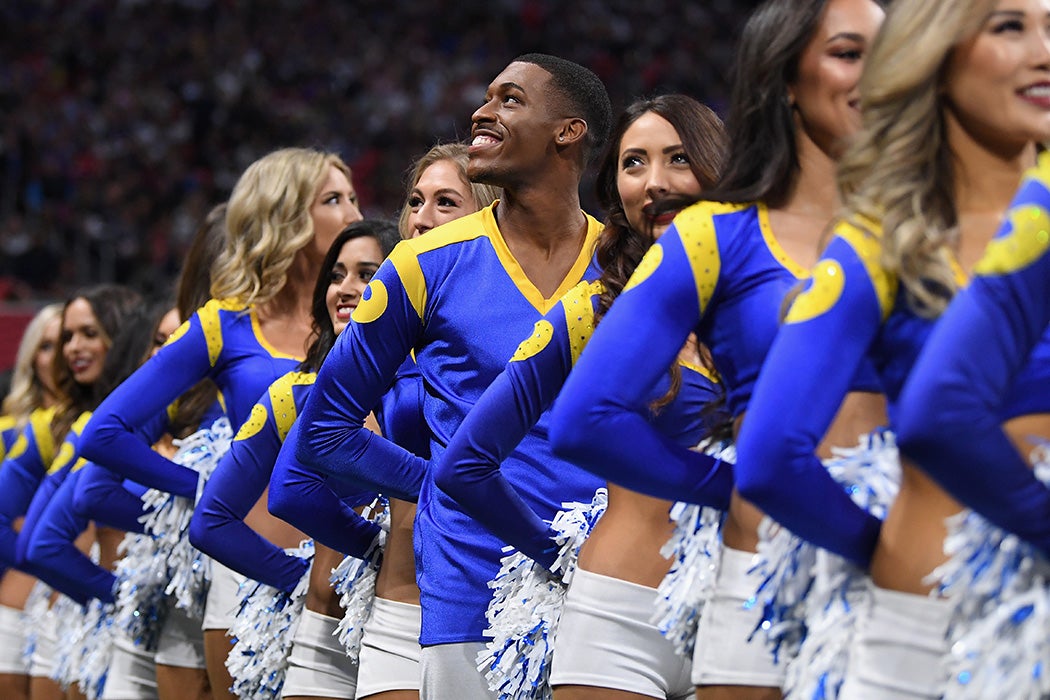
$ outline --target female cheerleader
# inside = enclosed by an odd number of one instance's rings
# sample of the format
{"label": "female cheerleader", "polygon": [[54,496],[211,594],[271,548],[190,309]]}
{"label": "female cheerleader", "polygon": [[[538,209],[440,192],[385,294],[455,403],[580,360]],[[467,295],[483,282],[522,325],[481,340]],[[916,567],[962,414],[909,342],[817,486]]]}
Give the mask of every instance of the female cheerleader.
{"label": "female cheerleader", "polygon": [[[861,87],[865,125],[841,163],[839,181],[846,208],[808,289],[795,300],[766,364],[739,447],[738,487],[790,530],[870,570],[874,585],[870,609],[862,616],[852,647],[842,697],[941,697],[944,679],[942,664],[952,607],[931,594],[930,572],[944,561],[945,519],[961,507],[927,476],[903,459],[900,490],[883,523],[847,498],[816,457],[817,437],[824,433],[865,356],[875,364],[888,400],[891,428],[903,406],[900,390],[934,324],[957,288],[962,287],[995,231],[1025,169],[1034,163],[1036,142],[1050,137],[1050,105],[1040,93],[1050,76],[1046,1],[911,1],[895,2],[872,52]],[[806,397],[805,402],[785,401],[783,397]]]}
{"label": "female cheerleader", "polygon": [[[721,180],[699,203],[681,212],[668,232],[651,248],[581,358],[554,408],[551,437],[557,452],[618,483],[657,495],[662,481],[682,500],[703,502],[711,458],[676,445],[648,423],[648,396],[654,381],[665,372],[691,331],[710,349],[726,393],[726,407],[739,432],[762,361],[774,337],[784,296],[817,260],[824,229],[838,206],[834,185],[835,160],[860,122],[857,86],[866,51],[882,20],[882,9],[870,0],[835,0],[807,2],[767,1],[750,17],[741,40],[729,120],[729,151]],[[734,494],[723,530],[723,548],[714,596],[704,607],[696,641],[692,681],[699,687],[698,697],[779,698],[784,671],[754,632],[762,611],[743,603],[754,596],[759,582],[750,570],[761,514]],[[850,444],[882,418],[882,404],[872,376],[858,382],[841,418],[825,437],[825,444]]]}
{"label": "female cheerleader", "polygon": [[[231,425],[238,429],[245,421],[255,401],[276,378],[295,368],[305,352],[310,332],[310,298],[321,260],[337,233],[360,217],[348,168],[337,155],[308,149],[290,148],[273,152],[250,165],[235,185],[227,206],[227,242],[212,279],[212,299],[178,330],[165,347],[103,402],[88,427],[81,449],[84,456],[141,483],[191,500],[195,499],[199,474],[156,453],[134,432],[201,379],[212,378],[221,393]],[[224,663],[231,645],[225,634],[230,625],[239,581],[232,572],[216,565],[208,594],[204,620],[206,660],[213,693],[220,698],[231,683]]]}

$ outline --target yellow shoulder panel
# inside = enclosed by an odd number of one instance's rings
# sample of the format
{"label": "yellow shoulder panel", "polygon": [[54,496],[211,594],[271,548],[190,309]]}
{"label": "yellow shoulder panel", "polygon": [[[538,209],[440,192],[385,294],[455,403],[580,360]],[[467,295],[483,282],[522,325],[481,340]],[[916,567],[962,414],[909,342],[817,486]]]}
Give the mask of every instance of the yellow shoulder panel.
{"label": "yellow shoulder panel", "polygon": [[297,416],[297,411],[293,394],[293,387],[311,385],[315,383],[316,373],[295,371],[284,375],[271,385],[269,391],[274,418],[281,441],[283,442]]}
{"label": "yellow shoulder panel", "polygon": [[602,293],[604,287],[602,283],[598,281],[579,283],[563,296],[561,301],[564,312],[571,352],[571,361],[574,366],[587,343],[593,334],[594,328],[594,318],[592,297]]}
{"label": "yellow shoulder panel", "polygon": [[[197,311],[205,337],[209,355],[209,364],[214,366],[222,350],[223,344],[221,325],[220,311],[234,311],[245,310],[245,306],[236,300],[230,299],[218,300],[212,299]],[[176,339],[186,332],[175,331],[171,339]]]}
{"label": "yellow shoulder panel", "polygon": [[693,205],[682,211],[675,219],[675,225],[690,263],[694,278],[700,311],[704,311],[713,295],[720,273],[720,256],[713,216],[745,210],[753,204],[734,204],[704,201]]}
{"label": "yellow shoulder panel", "polygon": [[880,239],[881,227],[870,222],[869,231],[849,222],[839,222],[835,228],[835,234],[844,240],[851,247],[862,262],[875,291],[880,306],[882,320],[886,319],[892,310],[897,292],[897,279],[885,270],[881,263],[882,244]]}
{"label": "yellow shoulder panel", "polygon": [[[51,424],[54,417],[54,408],[38,408],[31,413],[29,421],[33,431],[39,454],[43,463],[48,464],[53,460],[55,452],[54,439],[51,429]],[[15,456],[13,448],[10,456]]]}
{"label": "yellow shoulder panel", "polygon": [[1032,205],[1024,205],[1008,211],[1007,217],[1012,229],[1009,234],[995,238],[988,245],[981,259],[974,268],[975,274],[986,276],[1009,274],[1029,266],[1045,254],[1050,244],[1050,216],[1045,209]]}

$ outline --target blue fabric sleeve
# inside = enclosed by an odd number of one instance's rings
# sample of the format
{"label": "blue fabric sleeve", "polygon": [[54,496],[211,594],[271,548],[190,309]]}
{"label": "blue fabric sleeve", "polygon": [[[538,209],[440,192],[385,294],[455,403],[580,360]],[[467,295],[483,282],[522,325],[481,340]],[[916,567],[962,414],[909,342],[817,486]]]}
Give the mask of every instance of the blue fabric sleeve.
{"label": "blue fabric sleeve", "polygon": [[272,470],[282,442],[271,401],[271,395],[268,391],[253,408],[251,416],[238,432],[229,450],[222,458],[205,486],[190,523],[189,534],[191,544],[227,566],[255,580],[285,591],[293,590],[309,566],[306,560],[286,554],[283,549],[268,541],[244,523],[244,519],[268,487]]}
{"label": "blue fabric sleeve", "polygon": [[144,514],[144,505],[141,499],[141,491],[134,493],[128,490],[123,477],[110,470],[93,463],[89,463],[81,469],[77,488],[73,496],[73,508],[76,515],[128,532],[144,533],[144,524],[139,520]]}
{"label": "blue fabric sleeve", "polygon": [[[487,388],[457,430],[440,460],[433,466],[436,485],[455,499],[467,513],[498,537],[547,568],[553,565],[559,551],[553,533],[548,526],[525,502],[500,471],[500,465],[512,452],[553,402],[571,369],[572,355],[569,345],[563,302],[559,302],[537,325],[532,337],[524,341],[507,367]],[[591,300],[585,297],[584,302],[590,307]]]}
{"label": "blue fabric sleeve", "polygon": [[[834,238],[816,267],[813,277],[796,300],[768,353],[758,379],[737,442],[736,484],[740,494],[795,534],[867,568],[882,521],[856,505],[825,468],[815,452],[849,390],[882,323],[882,308],[864,263],[846,240]],[[825,287],[837,283],[842,284],[841,293],[829,308],[823,308],[834,296],[824,294]]]}
{"label": "blue fabric sleeve", "polygon": [[173,338],[104,400],[94,413],[84,432],[80,448],[84,457],[119,473],[139,483],[190,499],[196,496],[198,475],[195,471],[169,460],[152,449],[157,436],[143,436],[140,428],[156,421],[169,405],[200,380],[208,376],[212,367],[209,351],[199,316],[195,314],[178,336]]}
{"label": "blue fabric sleeve", "polygon": [[95,564],[73,544],[86,527],[89,521],[73,512],[73,496],[83,469],[70,472],[66,469],[48,476],[38,493],[49,491],[52,484],[58,484],[48,499],[39,518],[28,531],[26,554],[27,570],[66,595],[81,603],[93,598],[106,602],[114,602],[113,590],[116,579],[114,575]]}
{"label": "blue fabric sleeve", "polygon": [[34,432],[34,425],[31,423],[26,425],[11,452],[0,468],[0,559],[6,566],[16,566],[18,562],[17,547],[18,533],[14,530],[15,521],[26,513],[37,489],[46,472],[48,466],[43,463]]}
{"label": "blue fabric sleeve", "polygon": [[427,466],[426,460],[364,427],[365,419],[394,380],[398,369],[422,334],[422,321],[402,283],[395,266],[395,257],[413,254],[400,244],[381,266],[365,291],[365,297],[352,316],[353,321],[337,339],[335,345],[318,372],[316,383],[300,415],[303,423],[296,458],[302,465],[342,479],[351,480],[395,498],[416,501]]}
{"label": "blue fabric sleeve", "polygon": [[552,410],[550,438],[556,454],[615,484],[667,500],[680,500],[727,509],[733,479],[731,465],[680,445],[651,423],[649,405],[653,391],[676,358],[701,313],[694,275],[674,225],[652,246],[619,297],[605,315],[568,378]]}
{"label": "blue fabric sleeve", "polygon": [[[299,421],[295,421],[280,451],[270,481],[268,507],[271,513],[294,526],[325,546],[347,555],[362,558],[368,553],[380,530],[379,526],[363,517],[353,510],[354,504],[361,503],[364,498],[359,489],[304,468],[295,461],[296,443],[299,438]],[[375,493],[369,493],[368,502],[374,498]]]}
{"label": "blue fabric sleeve", "polygon": [[[918,360],[902,395],[898,432],[900,449],[956,498],[996,524],[1050,553],[1050,494],[1001,429],[1000,413],[1005,396],[1050,322],[1050,256],[1047,233],[1050,228],[1050,193],[1046,185],[1031,176],[1022,186],[999,233],[975,268],[977,275],[971,285],[957,295],[933,331]],[[1040,177],[1047,182],[1049,161],[1042,160]]]}
{"label": "blue fabric sleeve", "polygon": [[423,415],[424,388],[421,375],[412,357],[408,357],[398,370],[393,385],[384,393],[376,412],[376,416],[384,437],[419,457],[426,459],[430,459],[430,432]]}

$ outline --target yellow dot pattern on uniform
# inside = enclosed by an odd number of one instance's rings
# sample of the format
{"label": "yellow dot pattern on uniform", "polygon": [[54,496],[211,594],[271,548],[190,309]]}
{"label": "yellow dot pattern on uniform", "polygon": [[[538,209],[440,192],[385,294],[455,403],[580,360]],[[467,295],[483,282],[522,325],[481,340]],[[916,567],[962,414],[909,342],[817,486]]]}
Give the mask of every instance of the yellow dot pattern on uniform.
{"label": "yellow dot pattern on uniform", "polygon": [[581,283],[568,292],[561,301],[564,310],[571,354],[571,364],[574,365],[594,332],[594,318],[592,297],[601,293],[604,287],[599,281],[587,283]]}
{"label": "yellow dot pattern on uniform", "polygon": [[1027,267],[1043,256],[1050,245],[1050,217],[1045,209],[1030,204],[1010,210],[1007,215],[1013,231],[1007,235],[995,238],[988,245],[982,258],[974,268],[975,273],[986,276],[1008,274]]}
{"label": "yellow dot pattern on uniform", "polygon": [[238,431],[234,439],[236,441],[249,439],[258,433],[265,425],[268,416],[268,412],[264,404],[257,403],[252,408],[251,414]]}
{"label": "yellow dot pattern on uniform", "polygon": [[658,268],[663,258],[663,250],[659,243],[655,243],[649,250],[640,262],[624,287],[623,291],[624,293],[638,286],[648,279]]}
{"label": "yellow dot pattern on uniform", "polygon": [[553,326],[547,321],[542,319],[536,322],[532,335],[521,343],[519,345],[511,359],[510,362],[522,361],[534,356],[543,350],[550,342],[553,336]]}
{"label": "yellow dot pattern on uniform", "polygon": [[739,205],[710,202],[702,202],[686,209],[676,218],[675,223],[692,270],[698,299],[698,307],[701,313],[705,311],[713,295],[719,278],[721,262],[714,219],[714,215],[730,213],[744,209],[748,205]]}
{"label": "yellow dot pattern on uniform", "polygon": [[844,272],[840,264],[834,260],[824,260],[819,262],[813,271],[812,280],[808,288],[794,300],[785,319],[785,323],[800,323],[811,320],[825,313],[835,305],[841,297],[845,282]]}
{"label": "yellow dot pattern on uniform", "polygon": [[373,322],[382,316],[388,306],[388,292],[382,281],[374,278],[368,285],[362,300],[351,315],[353,321],[360,324]]}
{"label": "yellow dot pattern on uniform", "polygon": [[316,373],[292,372],[285,375],[271,385],[270,396],[274,419],[280,439],[283,442],[297,416],[297,410],[294,399],[293,390],[294,386],[312,385],[316,379]]}

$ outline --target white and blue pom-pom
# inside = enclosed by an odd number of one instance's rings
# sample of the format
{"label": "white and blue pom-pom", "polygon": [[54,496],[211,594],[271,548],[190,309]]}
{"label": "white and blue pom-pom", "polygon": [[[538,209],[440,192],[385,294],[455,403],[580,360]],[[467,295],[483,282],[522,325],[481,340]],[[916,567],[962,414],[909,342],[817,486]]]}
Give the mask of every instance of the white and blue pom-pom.
{"label": "white and blue pom-pom", "polygon": [[345,613],[337,626],[335,634],[344,648],[349,659],[355,664],[358,659],[365,625],[371,613],[375,596],[375,586],[390,525],[390,513],[383,503],[375,503],[368,510],[375,514],[371,518],[382,528],[363,560],[349,555],[331,572],[330,581],[335,592],[340,595],[340,605]]}
{"label": "white and blue pom-pom", "polygon": [[[948,519],[945,547],[949,560],[933,572],[927,581],[938,583],[938,593],[952,602],[954,607],[950,630],[949,681],[943,697],[949,700],[967,700],[987,697],[1034,698],[1050,697],[1050,594],[1050,562],[1042,552],[1019,538],[993,525],[976,513],[966,510]],[[1036,476],[1045,483],[1050,482],[1050,449],[1043,443],[1032,454]]]}
{"label": "white and blue pom-pom", "polygon": [[113,616],[113,625],[138,646],[148,651],[155,651],[163,623],[170,607],[170,600],[164,591],[169,578],[166,561],[159,554],[154,538],[150,535],[128,532],[117,551],[123,555],[116,561],[115,574],[117,580],[114,591],[115,600]]}
{"label": "white and blue pom-pom", "polygon": [[489,585],[495,591],[486,612],[488,626],[483,635],[492,639],[477,656],[478,670],[484,673],[490,689],[502,700],[546,700],[552,697],[549,681],[551,651],[567,587],[575,570],[579,548],[606,509],[608,492],[603,488],[597,490],[591,503],[567,502],[550,524],[560,551],[550,571],[516,550],[503,558],[500,571]]}
{"label": "white and blue pom-pom", "polygon": [[661,549],[661,555],[672,560],[672,566],[658,587],[657,605],[652,620],[660,631],[673,645],[676,653],[691,658],[695,644],[699,618],[704,606],[713,593],[721,554],[721,529],[725,513],[713,508],[680,502],[671,507],[670,516],[675,523],[675,529],[671,538]]}
{"label": "white and blue pom-pom", "polygon": [[25,642],[22,652],[22,659],[27,667],[29,667],[32,655],[36,648],[37,640],[41,630],[45,628],[50,611],[50,599],[53,591],[48,585],[41,581],[37,581],[33,586],[23,608],[21,619],[25,632]]}
{"label": "white and blue pom-pom", "polygon": [[59,595],[51,608],[50,613],[58,623],[56,627],[55,661],[50,678],[60,684],[64,689],[77,683],[80,665],[86,652],[85,645],[89,632],[87,625],[88,606],[83,606],[64,595]]}
{"label": "white and blue pom-pom", "polygon": [[[784,691],[786,697],[835,698],[844,677],[850,638],[860,611],[867,604],[868,586],[865,574],[851,563],[796,536],[767,517],[760,525],[758,552],[755,567],[764,576],[755,599],[764,612],[757,633],[763,635],[777,662],[788,662]],[[858,506],[883,520],[900,486],[900,464],[894,436],[888,431],[880,430],[861,437],[857,448],[832,448],[833,456],[824,461],[824,466]]]}
{"label": "white and blue pom-pom", "polygon": [[[150,510],[142,519],[146,533],[153,537],[156,555],[166,566],[165,593],[173,597],[175,607],[186,609],[191,617],[202,618],[210,578],[210,560],[189,543],[188,528],[194,507],[208,478],[230,446],[233,435],[228,419],[224,416],[184,439],[174,441],[179,450],[173,458],[176,463],[199,473],[197,492],[194,502],[152,488],[143,495],[144,508]],[[131,587],[148,584],[132,581]]]}
{"label": "white and blue pom-pom", "polygon": [[[309,584],[310,573],[308,568],[292,592],[286,592],[248,579],[240,587],[241,600],[239,610],[228,633],[235,640],[225,664],[233,680],[232,690],[240,699],[267,700],[279,698],[284,679],[294,635],[300,620]],[[306,541],[298,548],[285,551],[289,555],[312,560],[314,542]]]}
{"label": "white and blue pom-pom", "polygon": [[114,626],[112,616],[113,608],[112,604],[105,604],[93,599],[87,606],[82,623],[82,640],[78,646],[77,655],[73,662],[75,679],[80,689],[89,700],[96,700],[102,696],[106,680],[115,652],[115,637],[119,633]]}

